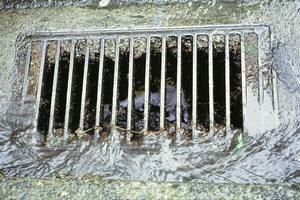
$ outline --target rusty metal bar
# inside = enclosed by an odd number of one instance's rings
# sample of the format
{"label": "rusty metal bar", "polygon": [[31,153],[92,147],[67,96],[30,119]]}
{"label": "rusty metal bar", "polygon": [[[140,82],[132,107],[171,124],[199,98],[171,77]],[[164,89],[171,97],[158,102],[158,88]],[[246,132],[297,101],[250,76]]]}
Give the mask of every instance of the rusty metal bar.
{"label": "rusty metal bar", "polygon": [[41,92],[43,80],[44,69],[46,54],[47,42],[45,39],[42,43],[41,48],[41,60],[39,73],[39,77],[37,91],[36,109],[35,118],[35,127],[37,127],[37,124],[39,116],[39,112],[41,97]]}
{"label": "rusty metal bar", "polygon": [[115,61],[114,72],[113,89],[112,106],[112,113],[111,122],[112,126],[115,126],[116,124],[117,105],[118,93],[118,88],[119,70],[119,50],[120,38],[118,37],[116,38],[115,53]]}
{"label": "rusty metal bar", "polygon": [[84,129],[84,123],[85,111],[86,97],[87,83],[87,79],[89,63],[89,47],[87,44],[85,54],[84,71],[83,77],[82,90],[81,103],[80,112],[80,116],[79,129],[82,130]]}
{"label": "rusty metal bar", "polygon": [[197,35],[195,35],[197,34],[193,35],[193,72],[192,83],[193,81],[192,90],[192,94],[193,92],[192,99],[192,129],[193,139],[194,139],[198,136],[196,135],[197,123],[197,86]]}
{"label": "rusty metal bar", "polygon": [[95,127],[95,137],[96,139],[100,136],[99,135],[100,120],[101,110],[102,96],[103,78],[103,74],[104,56],[104,49],[105,39],[101,39],[100,43],[100,51],[99,66],[98,77],[97,94],[96,112]]}
{"label": "rusty metal bar", "polygon": [[75,47],[75,42],[73,39],[71,43],[70,56],[70,61],[68,75],[68,83],[67,88],[66,103],[65,114],[64,127],[64,131],[63,140],[66,141],[68,136],[69,120],[70,111],[71,95],[72,88],[73,72],[74,61]]}
{"label": "rusty metal bar", "polygon": [[180,131],[181,127],[181,72],[181,60],[182,42],[182,37],[180,34],[177,38],[177,74],[176,85],[177,83],[176,90],[176,100],[177,98],[176,105],[176,140],[179,141],[181,140],[181,135]]}
{"label": "rusty metal bar", "polygon": [[53,32],[50,31],[46,32],[37,32],[39,33],[34,35],[29,33],[28,37],[33,40],[44,39],[48,38],[55,39],[59,38],[62,39],[70,39],[74,38],[79,39],[84,39],[88,34],[90,38],[114,38],[119,35],[130,37],[144,37],[150,35],[154,36],[169,35],[174,35],[179,32],[183,35],[197,34],[200,32],[204,34],[222,34],[228,29],[235,32],[245,31],[250,32],[254,32],[259,30],[263,30],[269,26],[264,24],[250,25],[231,24],[229,25],[217,25],[195,26],[185,26],[175,27],[143,28],[144,29],[130,27],[130,29],[103,29],[87,31],[81,31],[83,30],[68,32],[69,31]]}
{"label": "rusty metal bar", "polygon": [[130,130],[131,130],[131,126],[132,110],[132,101],[133,83],[133,55],[134,43],[134,39],[135,38],[131,37],[129,43],[129,64],[128,81],[128,97],[127,114],[127,129]]}
{"label": "rusty metal bar", "polygon": [[24,81],[22,94],[22,98],[25,98],[27,94],[28,89],[29,77],[30,63],[31,57],[31,53],[32,45],[30,41],[27,48],[26,56],[25,67]]}
{"label": "rusty metal bar", "polygon": [[262,38],[260,34],[257,34],[258,40],[258,52],[257,50],[258,58],[258,73],[259,89],[258,87],[259,91],[259,105],[262,106],[264,101],[263,83],[263,76],[262,69],[264,66],[261,55],[262,43],[263,43]]}
{"label": "rusty metal bar", "polygon": [[226,113],[226,129],[227,133],[230,132],[231,127],[230,104],[230,59],[229,38],[229,34],[225,34],[225,95]]}
{"label": "rusty metal bar", "polygon": [[246,76],[246,66],[245,49],[245,34],[243,33],[242,32],[240,36],[241,52],[241,68],[242,86],[242,102],[243,106],[242,110],[243,120],[243,128],[245,132],[246,113],[247,105],[247,93]]}
{"label": "rusty metal bar", "polygon": [[150,61],[151,41],[151,37],[147,37],[146,52],[146,57],[145,74],[145,90],[144,107],[144,130],[147,131],[148,131],[148,127],[149,113],[149,95],[150,82],[149,84],[150,78]]}
{"label": "rusty metal bar", "polygon": [[56,52],[55,61],[55,65],[53,81],[52,91],[51,100],[50,114],[49,121],[49,125],[48,134],[49,138],[53,137],[53,130],[54,118],[55,110],[56,96],[57,82],[58,76],[59,64],[60,52],[61,44],[61,40],[58,40],[57,43]]}
{"label": "rusty metal bar", "polygon": [[263,72],[264,65],[261,55],[262,57],[262,50],[263,46],[262,43],[264,42],[262,37],[261,34],[257,34],[257,40],[258,48],[257,52],[258,60],[258,95],[259,93],[258,101],[260,112],[260,123],[259,125],[260,129],[259,129],[261,133],[265,130],[263,130],[264,122],[265,120],[263,115],[264,115],[263,107],[264,105],[264,89]]}
{"label": "rusty metal bar", "polygon": [[165,90],[166,68],[166,37],[164,36],[162,37],[161,62],[161,77],[160,94],[160,128],[161,130],[164,129],[165,121],[164,123],[165,117]]}
{"label": "rusty metal bar", "polygon": [[213,36],[211,35],[209,35],[209,42],[208,40],[209,48],[209,114],[210,128],[211,131],[214,126],[214,93],[213,88],[214,90],[213,77]]}

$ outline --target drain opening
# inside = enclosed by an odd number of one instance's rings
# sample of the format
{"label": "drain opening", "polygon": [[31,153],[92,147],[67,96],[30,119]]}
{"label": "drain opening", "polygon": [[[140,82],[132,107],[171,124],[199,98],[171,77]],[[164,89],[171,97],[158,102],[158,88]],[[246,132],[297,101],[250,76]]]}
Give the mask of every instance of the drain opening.
{"label": "drain opening", "polygon": [[[85,103],[83,104],[85,108],[84,115],[83,129],[88,130],[94,127],[96,112],[98,74],[99,68],[99,47],[100,41],[94,41],[94,48],[88,47],[86,41],[79,41],[75,47],[75,53],[72,84],[71,111],[69,126],[70,131],[73,132],[80,128],[80,116],[81,110],[84,73],[85,68],[87,66]],[[191,131],[192,120],[191,116],[192,110],[192,98],[193,54],[192,50],[193,36],[183,36],[181,41],[182,45],[181,56],[182,74],[181,109],[182,111],[181,116],[182,128]],[[215,119],[216,125],[225,126],[225,53],[224,36],[215,36],[213,43],[213,61],[214,97]],[[144,126],[145,78],[145,70],[146,56],[145,49],[138,49],[140,46],[134,46],[133,73],[133,91],[132,130],[137,131],[143,130]],[[150,74],[149,78],[150,82],[149,111],[150,118],[148,127],[150,131],[159,131],[159,125],[160,93],[161,67],[161,38],[154,38],[151,40],[150,67]],[[177,41],[177,37],[169,37],[167,40],[166,57],[166,125],[170,126],[176,123],[177,50],[178,46]],[[67,41],[61,44],[57,80],[56,99],[54,118],[54,128],[57,132],[62,132],[64,126],[64,122],[66,99],[68,80],[68,71],[70,63],[70,50],[71,42]],[[208,106],[209,104],[207,37],[204,46],[197,47],[198,86],[199,84],[198,94],[199,117],[198,123],[200,127],[209,128]],[[241,90],[240,51],[238,38],[230,37],[232,43],[236,43],[230,47],[236,49],[230,51],[231,75],[231,96],[232,100],[231,109],[235,111],[232,114],[233,118],[232,123],[237,128],[242,128],[242,113]],[[129,51],[127,47],[125,50],[120,52],[119,59],[119,72],[117,120],[116,124],[124,129],[127,128],[127,112]],[[55,42],[48,44],[46,59],[46,67],[44,73],[41,98],[42,106],[39,113],[49,113],[50,110],[55,63],[55,55],[57,51]],[[104,55],[103,94],[102,121],[102,126],[108,126],[111,120],[112,97],[114,74],[114,67],[115,63],[114,59]],[[39,123],[39,128],[43,133],[47,133],[49,124],[49,116],[41,115]],[[135,38],[135,45],[141,43],[146,47],[146,38]],[[88,63],[85,64],[87,48],[89,48],[88,58]],[[128,42],[123,45],[128,47]],[[110,50],[114,50],[113,46]]]}
{"label": "drain opening", "polygon": [[[219,33],[209,34],[205,33],[189,34],[184,33],[176,35],[166,30],[160,35],[143,33],[130,36],[120,36],[105,37],[70,39],[62,37],[58,40],[48,40],[41,41],[40,56],[35,59],[40,59],[40,84],[36,83],[36,91],[38,100],[37,129],[46,135],[63,135],[65,139],[72,135],[78,135],[78,130],[92,135],[104,129],[116,126],[124,130],[136,132],[153,131],[168,129],[170,134],[178,139],[195,137],[195,131],[206,132],[213,128],[244,129],[246,107],[245,100],[249,87],[244,86],[247,78],[251,82],[252,72],[243,73],[246,63],[250,66],[253,59],[245,56],[245,41],[250,40],[258,40],[258,38],[251,39],[247,33]],[[142,134],[133,134],[131,139],[140,140]],[[35,63],[33,53],[31,56],[30,73],[34,68],[31,63]],[[259,82],[259,88],[262,80],[258,73],[254,76],[259,79],[252,83]],[[39,51],[34,49],[36,45],[32,45],[33,52]],[[254,65],[260,65],[257,61]],[[258,93],[262,92],[260,88]]]}

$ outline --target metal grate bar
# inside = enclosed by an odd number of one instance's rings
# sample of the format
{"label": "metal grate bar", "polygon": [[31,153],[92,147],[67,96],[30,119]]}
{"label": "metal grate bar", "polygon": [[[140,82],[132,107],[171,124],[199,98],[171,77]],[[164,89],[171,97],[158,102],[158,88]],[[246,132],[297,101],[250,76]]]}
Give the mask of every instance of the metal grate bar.
{"label": "metal grate bar", "polygon": [[263,75],[262,70],[263,66],[261,54],[260,50],[262,47],[261,43],[263,42],[262,39],[261,35],[259,34],[257,35],[258,39],[258,53],[257,51],[258,57],[258,73],[259,89],[258,87],[259,91],[259,104],[262,105],[264,100],[263,93]]}
{"label": "metal grate bar", "polygon": [[209,35],[208,46],[209,44],[209,50],[208,48],[209,54],[209,89],[209,115],[210,129],[211,131],[214,126],[214,103],[213,82],[213,39],[212,35]]}
{"label": "metal grate bar", "polygon": [[70,110],[71,96],[72,87],[73,73],[74,60],[75,48],[75,42],[73,39],[71,43],[70,56],[70,60],[68,76],[68,83],[67,87],[66,104],[65,112],[64,129],[64,133],[63,138],[65,142],[68,138],[69,121]]}
{"label": "metal grate bar", "polygon": [[50,139],[53,135],[53,129],[55,109],[55,104],[57,84],[58,75],[59,65],[60,52],[61,44],[61,40],[58,40],[57,43],[56,53],[55,60],[55,65],[53,81],[52,91],[51,100],[50,114],[49,121],[49,128],[48,132]]}
{"label": "metal grate bar", "polygon": [[127,114],[127,129],[130,130],[131,130],[131,126],[132,110],[132,100],[133,82],[133,54],[134,44],[134,40],[131,36],[129,44],[129,64],[128,81],[128,97]]}
{"label": "metal grate bar", "polygon": [[247,105],[247,94],[246,77],[246,64],[245,59],[246,61],[245,54],[245,34],[243,33],[242,32],[240,36],[241,54],[241,69],[242,87],[242,102],[243,106],[242,110],[243,120],[243,128],[245,132],[246,113]]}
{"label": "metal grate bar", "polygon": [[39,76],[37,92],[36,108],[35,123],[35,127],[37,127],[38,117],[39,119],[39,113],[41,97],[42,84],[44,72],[44,68],[46,55],[47,42],[45,39],[42,43],[41,48],[41,61],[40,65]]}
{"label": "metal grate bar", "polygon": [[83,79],[82,88],[81,104],[80,111],[80,116],[79,129],[82,130],[84,129],[84,123],[85,109],[86,97],[87,83],[87,79],[89,63],[89,46],[86,46],[85,56],[84,69]]}
{"label": "metal grate bar", "polygon": [[181,72],[182,74],[181,67],[181,59],[182,41],[182,37],[180,34],[177,39],[177,75],[176,84],[177,82],[176,91],[176,99],[177,97],[176,106],[176,139],[178,142],[181,138],[181,134],[180,132],[181,126]]}
{"label": "metal grate bar", "polygon": [[99,67],[98,77],[97,94],[96,112],[95,127],[96,127],[95,132],[95,138],[97,138],[99,137],[99,133],[100,121],[101,108],[102,98],[103,77],[103,73],[104,55],[104,48],[105,40],[103,39],[101,39],[100,43],[100,50]]}
{"label": "metal grate bar", "polygon": [[233,32],[242,32],[240,31],[249,32],[257,32],[257,30],[265,30],[269,25],[262,25],[256,24],[258,25],[222,25],[200,26],[196,26],[174,27],[166,27],[137,29],[133,28],[120,30],[109,29],[105,30],[81,31],[73,31],[71,35],[70,32],[39,32],[33,35],[28,34],[28,38],[32,40],[51,39],[72,39],[74,38],[79,39],[83,39],[87,37],[92,38],[114,38],[118,36],[131,37],[135,37],[156,36],[160,37],[161,36],[177,36],[179,31],[183,35],[200,34],[198,33],[210,35],[211,33],[218,34],[223,34],[229,30]]}
{"label": "metal grate bar", "polygon": [[30,41],[27,48],[26,56],[25,69],[24,85],[23,83],[23,86],[22,97],[25,97],[27,94],[29,79],[28,77],[29,75],[30,62],[31,58],[31,51],[32,45]]}
{"label": "metal grate bar", "polygon": [[262,47],[261,42],[263,42],[260,34],[257,34],[258,46],[257,56],[258,62],[258,88],[259,100],[258,100],[260,112],[260,123],[259,128],[260,126],[260,132],[263,132],[263,125],[264,119],[263,112],[262,108],[264,104],[264,100],[263,81],[263,75],[262,71],[263,65],[262,61],[261,52],[260,51]]}
{"label": "metal grate bar", "polygon": [[226,131],[229,132],[231,127],[230,128],[231,123],[230,114],[230,67],[229,42],[229,34],[226,34],[225,37],[225,91],[226,113]]}
{"label": "metal grate bar", "polygon": [[[278,110],[276,83],[276,74],[271,74],[273,87],[269,87],[267,73],[271,73],[267,64],[268,54],[264,44],[270,44],[261,35],[269,37],[267,26],[226,26],[177,27],[153,29],[111,30],[79,32],[65,33],[66,32],[54,33],[50,32],[28,37],[30,42],[39,38],[45,39],[49,37],[53,40],[58,37],[54,73],[51,94],[42,94],[44,76],[53,76],[53,70],[50,75],[44,68],[46,57],[47,41],[43,41],[39,80],[37,92],[37,104],[36,123],[38,118],[42,95],[46,95],[46,98],[51,98],[50,113],[48,131],[52,137],[56,113],[55,107],[58,79],[60,73],[59,61],[62,41],[67,38],[73,38],[71,48],[66,97],[66,102],[64,126],[64,140],[68,140],[70,109],[74,72],[73,68],[75,64],[75,41],[85,38],[88,43],[92,38],[100,39],[100,52],[97,91],[95,127],[95,137],[98,138],[101,124],[101,111],[103,102],[104,66],[106,42],[109,38],[115,45],[115,55],[108,54],[108,61],[113,65],[113,84],[111,104],[111,124],[113,128],[116,124],[118,105],[119,75],[123,75],[119,70],[121,64],[127,60],[120,60],[121,49],[127,51],[120,43],[120,38],[129,39],[128,89],[127,98],[127,129],[132,132],[133,116],[134,61],[134,43],[141,38],[146,38],[146,49],[141,51],[141,57],[135,59],[144,59],[145,65],[138,62],[136,67],[141,67],[145,72],[141,82],[145,81],[144,100],[144,109],[141,114],[143,115],[144,131],[148,131],[153,128],[149,122],[151,114],[151,94],[158,94],[155,87],[153,92],[150,87],[152,65],[156,64],[151,58],[151,38],[158,36],[161,40],[161,68],[159,72],[154,72],[160,77],[159,102],[155,101],[153,106],[159,107],[159,129],[164,130],[166,120],[177,121],[172,124],[176,126],[176,141],[182,140],[181,128],[189,125],[181,117],[191,118],[192,138],[197,138],[198,128],[197,120],[201,119],[199,126],[201,130],[205,130],[206,123],[209,119],[209,128],[212,132],[216,121],[222,125],[222,121],[215,114],[215,108],[225,103],[225,112],[226,131],[230,132],[231,127],[239,128],[243,126],[244,131],[252,126],[251,122],[246,122],[247,101],[256,101],[260,105],[254,103],[256,107],[251,116],[255,116],[258,109],[262,111],[269,105],[268,109]],[[246,85],[246,65],[245,36],[246,32],[257,34],[258,40],[256,47],[260,50],[257,54],[258,78],[259,91],[250,95],[251,84]],[[231,34],[240,35],[241,59],[242,112],[240,105],[236,103],[235,97],[231,97],[232,90],[231,73],[241,73],[233,70],[238,63],[230,61],[230,48]],[[85,50],[82,90],[77,98],[81,98],[79,128],[83,129],[86,122],[91,123],[85,119],[86,97],[88,88],[87,81],[89,70],[89,55],[92,47],[88,46]],[[214,80],[214,67],[221,64],[215,61],[221,54],[225,52],[225,69],[225,74],[220,74],[225,80],[224,86],[218,83],[222,80]],[[203,69],[203,73],[209,73],[204,78],[207,83],[198,85],[198,72],[202,66],[198,66],[198,62],[204,55],[206,60],[201,62],[208,63],[208,68]],[[182,75],[185,63],[192,61],[192,68],[186,72],[192,71],[192,85],[185,85],[185,79]],[[182,51],[183,40],[184,36],[192,36],[192,51]],[[219,46],[215,46],[218,39],[214,36],[222,34],[225,39],[225,50],[219,54]],[[25,76],[30,68],[30,46],[27,46]],[[176,75],[165,73],[168,65],[172,66],[177,59]],[[166,86],[166,81],[169,77],[171,81],[176,81],[176,91]],[[205,46],[201,47],[202,39],[198,39],[199,34],[208,37],[208,53],[205,39]],[[25,77],[22,94],[25,98],[29,77]],[[199,89],[203,86],[208,92],[208,97],[199,95]],[[225,93],[225,98],[220,99],[214,92],[222,89]],[[167,48],[167,38],[173,36],[177,37],[175,41]],[[167,89],[170,90],[170,97],[174,99],[166,104]],[[239,114],[243,115],[243,125],[235,119]],[[239,106],[237,115],[231,110],[231,106]],[[174,57],[175,61],[167,59],[167,53]],[[208,117],[203,116],[207,111],[201,108],[208,108]],[[177,41],[177,53],[173,48]],[[269,94],[273,97],[273,102],[270,101]],[[188,105],[191,99],[192,109]],[[219,87],[214,91],[214,84]],[[234,86],[240,82],[233,81]],[[139,124],[143,119],[137,119]],[[251,71],[248,77],[253,76]],[[187,99],[182,98],[187,94]],[[270,103],[274,103],[271,109]],[[168,110],[168,116],[164,115]],[[153,57],[160,55],[156,53]],[[273,88],[272,93],[268,91]],[[44,129],[43,125],[39,128]],[[201,111],[200,115],[197,110]]]}
{"label": "metal grate bar", "polygon": [[114,127],[116,124],[116,119],[117,105],[118,91],[118,87],[119,69],[119,50],[120,38],[118,37],[116,38],[115,53],[115,61],[114,72],[113,89],[112,106],[112,112],[111,123]]}
{"label": "metal grate bar", "polygon": [[164,129],[165,121],[164,123],[165,115],[165,88],[166,70],[166,36],[162,37],[161,58],[161,80],[160,93],[161,91],[160,98],[160,129]]}
{"label": "metal grate bar", "polygon": [[193,139],[197,137],[196,134],[197,125],[196,127],[197,121],[197,35],[193,35],[193,86],[192,91],[193,95],[192,100],[192,125]]}
{"label": "metal grate bar", "polygon": [[145,75],[145,91],[144,108],[144,130],[147,131],[148,131],[148,127],[149,113],[149,93],[150,87],[149,89],[150,73],[150,58],[151,48],[150,50],[151,42],[151,37],[149,37],[147,38],[146,53],[146,58]]}

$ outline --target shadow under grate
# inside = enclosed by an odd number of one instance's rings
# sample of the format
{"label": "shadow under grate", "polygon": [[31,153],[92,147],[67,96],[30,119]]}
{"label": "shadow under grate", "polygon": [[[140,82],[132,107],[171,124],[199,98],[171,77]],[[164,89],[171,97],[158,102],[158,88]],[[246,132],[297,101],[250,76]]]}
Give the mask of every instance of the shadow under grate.
{"label": "shadow under grate", "polygon": [[[224,128],[229,132],[233,129],[242,129],[246,132],[251,129],[251,123],[247,124],[247,103],[255,107],[250,110],[255,110],[256,103],[251,103],[251,96],[256,97],[257,105],[264,104],[267,98],[263,98],[271,95],[272,112],[277,106],[274,89],[274,78],[271,79],[271,87],[267,77],[274,77],[270,66],[266,65],[268,59],[265,47],[261,41],[263,37],[269,38],[268,26],[224,26],[216,27],[209,27],[195,27],[140,30],[91,32],[87,33],[44,33],[28,36],[29,41],[26,45],[27,55],[26,68],[28,72],[24,79],[23,98],[29,95],[37,96],[37,103],[36,124],[39,131],[48,136],[61,135],[66,140],[79,131],[86,131],[91,135],[98,137],[102,130],[107,128],[118,127],[133,133],[128,140],[141,137],[140,133],[144,133],[168,129],[171,135],[173,130],[175,139],[180,141],[183,136],[189,138],[196,138],[198,133],[211,131],[217,128]],[[263,49],[263,53],[259,52],[259,47]],[[261,34],[262,30],[268,34]]]}

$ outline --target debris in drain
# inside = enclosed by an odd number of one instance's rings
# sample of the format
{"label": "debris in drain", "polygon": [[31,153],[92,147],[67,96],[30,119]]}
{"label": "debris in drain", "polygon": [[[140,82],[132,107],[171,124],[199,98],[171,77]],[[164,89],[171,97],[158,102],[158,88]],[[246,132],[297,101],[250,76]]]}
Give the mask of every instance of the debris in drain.
{"label": "debris in drain", "polygon": [[[37,41],[30,46],[32,50],[29,75],[35,74],[35,83],[37,79],[36,74],[40,74],[39,84],[30,82],[30,91],[36,91],[38,104],[37,121],[38,130],[49,137],[61,135],[64,139],[83,138],[94,135],[103,137],[107,137],[107,129],[116,128],[126,132],[128,141],[142,141],[143,136],[151,133],[162,134],[163,130],[168,130],[169,136],[174,139],[193,139],[197,134],[224,128],[228,131],[235,129],[244,129],[245,110],[244,110],[246,94],[245,79],[249,79],[249,85],[260,82],[259,71],[251,72],[256,69],[251,67],[245,76],[246,72],[242,73],[246,60],[249,66],[257,64],[258,57],[252,59],[244,54],[245,42],[251,33],[242,35],[235,32],[228,34],[188,34],[153,36],[144,36],[124,37],[114,36],[109,38],[89,39],[84,38],[75,40],[66,39]],[[252,55],[251,49],[247,54]],[[34,70],[41,72],[34,74]],[[259,39],[255,38],[251,40],[257,41]],[[257,47],[257,42],[252,46]],[[250,86],[256,90],[256,86]],[[253,48],[254,54],[257,49]]]}

